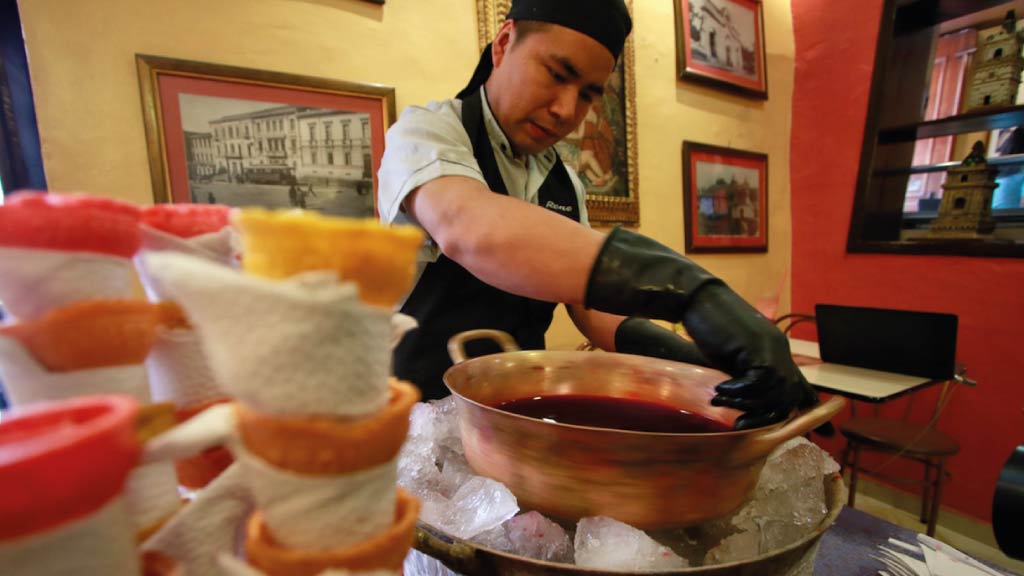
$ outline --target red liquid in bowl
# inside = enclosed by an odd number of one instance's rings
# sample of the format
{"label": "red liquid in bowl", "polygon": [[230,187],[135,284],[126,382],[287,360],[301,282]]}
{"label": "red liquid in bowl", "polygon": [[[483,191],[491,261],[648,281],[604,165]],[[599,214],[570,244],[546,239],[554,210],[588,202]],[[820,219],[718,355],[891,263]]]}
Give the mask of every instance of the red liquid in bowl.
{"label": "red liquid in bowl", "polygon": [[667,433],[709,433],[730,431],[730,427],[720,422],[676,408],[658,403],[640,400],[589,395],[552,395],[518,399],[505,402],[494,406],[500,410],[533,418],[565,424],[633,431]]}

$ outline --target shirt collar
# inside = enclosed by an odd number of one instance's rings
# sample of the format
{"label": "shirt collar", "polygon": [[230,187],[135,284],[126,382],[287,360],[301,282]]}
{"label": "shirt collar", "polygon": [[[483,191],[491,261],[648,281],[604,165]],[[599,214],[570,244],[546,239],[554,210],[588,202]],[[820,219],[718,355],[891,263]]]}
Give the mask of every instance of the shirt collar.
{"label": "shirt collar", "polygon": [[[485,87],[481,85],[480,90],[485,128],[492,143],[496,147],[497,151],[510,161],[516,160],[511,145],[499,123],[493,115],[487,97]],[[543,160],[547,163],[553,162],[555,153],[554,148],[551,147],[535,157],[539,160]]]}

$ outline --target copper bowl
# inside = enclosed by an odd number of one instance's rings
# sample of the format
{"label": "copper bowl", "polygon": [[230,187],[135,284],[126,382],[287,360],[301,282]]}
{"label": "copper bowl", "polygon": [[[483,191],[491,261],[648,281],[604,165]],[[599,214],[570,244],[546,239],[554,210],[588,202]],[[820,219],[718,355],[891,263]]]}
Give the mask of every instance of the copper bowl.
{"label": "copper bowl", "polygon": [[[710,405],[715,385],[729,378],[724,373],[687,364],[639,356],[604,352],[520,351],[510,335],[495,330],[476,330],[454,335],[448,346],[455,365],[444,374],[444,382],[456,398],[461,435],[468,462],[477,473],[504,483],[518,499],[521,507],[571,522],[587,516],[605,515],[643,529],[689,526],[723,516],[738,508],[755,486],[768,454],[777,446],[826,422],[846,404],[838,396],[782,423],[752,430],[686,434],[640,432],[560,424],[519,415],[494,408],[503,402],[542,395],[579,394],[643,400],[671,406],[716,420],[731,427],[740,412]],[[505,352],[466,360],[464,343],[485,337],[499,342]]]}

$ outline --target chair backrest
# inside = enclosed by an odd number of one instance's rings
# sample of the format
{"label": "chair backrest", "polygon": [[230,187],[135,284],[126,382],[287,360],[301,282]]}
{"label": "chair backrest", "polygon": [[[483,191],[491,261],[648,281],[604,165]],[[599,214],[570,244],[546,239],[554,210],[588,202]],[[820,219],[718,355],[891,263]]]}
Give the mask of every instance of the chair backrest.
{"label": "chair backrest", "polygon": [[911,375],[938,380],[948,380],[954,378],[958,319],[956,315],[951,314],[825,304],[817,304],[815,310],[821,360],[828,362]]}
{"label": "chair backrest", "polygon": [[790,313],[779,317],[774,320],[775,325],[786,335],[788,336],[793,328],[798,325],[804,323],[810,323],[815,321],[815,316],[807,314],[797,313]]}

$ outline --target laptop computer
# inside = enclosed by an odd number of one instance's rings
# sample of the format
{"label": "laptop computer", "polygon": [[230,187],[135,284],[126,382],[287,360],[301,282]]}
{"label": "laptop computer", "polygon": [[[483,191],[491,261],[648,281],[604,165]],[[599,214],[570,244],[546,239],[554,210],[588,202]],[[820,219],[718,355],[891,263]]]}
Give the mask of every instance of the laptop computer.
{"label": "laptop computer", "polygon": [[869,401],[879,401],[899,395],[925,383],[950,379],[954,376],[958,318],[952,314],[826,304],[818,304],[815,309],[821,363],[800,367],[808,380],[819,387]]}

